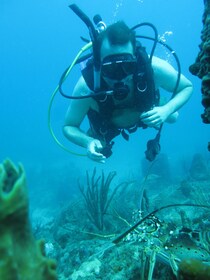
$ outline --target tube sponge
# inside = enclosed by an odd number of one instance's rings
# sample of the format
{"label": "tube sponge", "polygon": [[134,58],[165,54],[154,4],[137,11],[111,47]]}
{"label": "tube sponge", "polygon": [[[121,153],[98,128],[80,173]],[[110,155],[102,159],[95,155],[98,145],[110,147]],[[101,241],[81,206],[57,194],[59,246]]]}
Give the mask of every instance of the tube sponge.
{"label": "tube sponge", "polygon": [[44,252],[44,241],[36,241],[33,236],[29,219],[29,204],[25,173],[22,165],[19,165],[17,169],[10,160],[5,160],[0,166],[0,279],[9,280],[19,279],[24,280],[52,280],[57,279],[56,274],[56,265],[54,260],[47,259]]}

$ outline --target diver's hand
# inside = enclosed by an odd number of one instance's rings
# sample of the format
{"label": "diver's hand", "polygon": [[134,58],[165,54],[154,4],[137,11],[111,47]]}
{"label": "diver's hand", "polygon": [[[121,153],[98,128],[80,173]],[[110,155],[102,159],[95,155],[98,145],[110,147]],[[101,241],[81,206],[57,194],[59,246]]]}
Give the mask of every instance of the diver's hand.
{"label": "diver's hand", "polygon": [[87,147],[87,154],[89,158],[93,160],[101,163],[105,163],[105,161],[106,157],[101,153],[100,152],[103,148],[103,147],[100,141],[96,139],[95,139],[91,141],[90,141]]}
{"label": "diver's hand", "polygon": [[152,110],[142,113],[140,117],[141,121],[148,126],[151,127],[159,128],[159,127],[162,123],[166,121],[170,114],[167,108],[168,107],[162,106],[158,107],[154,107]]}

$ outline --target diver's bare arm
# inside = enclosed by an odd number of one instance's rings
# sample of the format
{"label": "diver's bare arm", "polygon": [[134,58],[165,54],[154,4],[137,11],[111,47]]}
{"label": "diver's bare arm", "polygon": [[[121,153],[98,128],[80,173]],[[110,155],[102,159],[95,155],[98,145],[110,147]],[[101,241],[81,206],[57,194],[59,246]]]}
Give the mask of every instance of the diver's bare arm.
{"label": "diver's bare arm", "polygon": [[165,104],[165,109],[166,107],[169,115],[177,111],[188,101],[192,94],[193,88],[193,87],[189,80],[187,80],[182,74],[181,76],[179,86],[176,93],[173,97],[173,98],[169,100],[169,102]]}
{"label": "diver's bare arm", "polygon": [[[72,99],[66,115],[63,131],[64,135],[72,142],[76,144],[85,148],[87,148],[88,144],[94,139],[90,137],[85,133],[85,132],[80,129],[80,126],[82,122],[87,114],[88,110],[90,109],[92,98],[86,98],[84,99]],[[74,89],[73,94],[74,97],[78,97],[84,95],[89,95],[90,92],[83,78],[81,77],[77,83]]]}
{"label": "diver's bare arm", "polygon": [[[181,75],[179,85],[177,91],[175,95],[169,102],[164,105],[165,109],[167,110],[169,115],[177,111],[178,110],[188,101],[192,94],[193,88],[192,84],[185,76]],[[165,61],[157,59],[156,62],[156,68],[157,84],[164,89],[169,92],[173,92],[176,84],[177,78],[177,73],[173,67]]]}
{"label": "diver's bare arm", "polygon": [[[89,97],[84,99],[73,99],[71,103],[67,113],[63,130],[64,135],[72,142],[82,147],[86,148],[88,157],[96,161],[100,162],[104,162],[105,158],[100,152],[103,148],[101,142],[97,139],[95,139],[89,136],[83,131],[81,130],[80,126],[85,117],[90,109],[93,102],[92,98]],[[73,94],[75,96],[80,96],[85,94],[89,94],[89,90],[84,82],[85,81],[81,78],[75,87]]]}
{"label": "diver's bare arm", "polygon": [[[77,126],[69,125],[67,121],[67,123],[63,129],[64,135],[72,142],[76,144],[85,148],[86,148],[87,152],[87,156],[91,159],[98,162],[104,163],[105,161],[105,156],[100,152],[103,148],[102,144],[101,143],[98,139],[93,139],[95,138],[90,137],[79,128],[79,126]],[[72,112],[71,109],[70,112]]]}
{"label": "diver's bare arm", "polygon": [[[163,105],[157,106],[148,111],[141,114],[141,121],[147,125],[153,127],[158,127],[164,122],[168,122],[172,123],[175,122],[178,116],[178,111],[189,99],[192,93],[193,88],[191,82],[185,77],[181,74],[179,85],[174,96],[167,103]],[[175,88],[177,80],[177,73],[173,67],[165,61],[158,58],[153,58],[153,65],[155,81],[157,87],[161,87],[167,91],[172,93]]]}
{"label": "diver's bare arm", "polygon": [[74,126],[66,125],[64,125],[63,130],[64,135],[73,143],[77,145],[81,146],[85,148],[87,148],[90,143],[90,142],[94,140],[94,138],[90,137],[84,132],[79,128]]}

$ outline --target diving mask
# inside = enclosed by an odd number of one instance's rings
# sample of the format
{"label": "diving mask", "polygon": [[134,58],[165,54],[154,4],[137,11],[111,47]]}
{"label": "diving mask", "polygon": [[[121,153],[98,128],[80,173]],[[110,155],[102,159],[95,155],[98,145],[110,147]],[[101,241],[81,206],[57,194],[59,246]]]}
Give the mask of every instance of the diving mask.
{"label": "diving mask", "polygon": [[135,58],[131,54],[125,53],[121,53],[123,54],[119,54],[111,55],[107,56],[103,59],[101,67],[101,73],[103,77],[111,79],[120,81],[130,75],[133,75],[136,69],[137,63]]}

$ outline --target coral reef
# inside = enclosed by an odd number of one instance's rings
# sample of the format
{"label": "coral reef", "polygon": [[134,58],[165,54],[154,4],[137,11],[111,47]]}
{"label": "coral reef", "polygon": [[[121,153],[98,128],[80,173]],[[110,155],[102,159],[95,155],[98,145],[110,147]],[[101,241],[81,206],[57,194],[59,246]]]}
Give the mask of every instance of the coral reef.
{"label": "coral reef", "polygon": [[[34,223],[36,235],[41,236],[46,240],[45,248],[48,256],[57,260],[57,272],[59,280],[96,280],[100,279],[107,280],[162,279],[175,280],[178,272],[179,266],[182,261],[195,259],[205,264],[210,264],[210,248],[209,231],[210,227],[209,180],[188,180],[181,184],[184,191],[180,191],[180,182],[166,185],[161,191],[154,182],[153,191],[148,188],[149,178],[147,177],[141,184],[137,181],[126,182],[117,190],[104,217],[105,225],[103,231],[98,229],[88,218],[87,207],[79,190],[77,196],[73,196],[66,206],[64,203],[55,215],[52,223],[51,211],[40,209],[40,215],[34,215],[35,223]],[[108,193],[108,201],[117,185],[121,182],[121,178],[114,178]],[[93,178],[90,171],[89,176],[90,181],[96,182],[98,178],[102,178],[101,172]],[[44,188],[40,194],[44,198],[48,196],[48,192]],[[84,189],[85,195],[87,189],[86,178],[84,178]],[[142,222],[130,232],[130,230],[138,221]],[[180,202],[188,204],[184,206],[178,206]],[[169,202],[175,205],[165,207]],[[159,206],[162,211],[156,211]],[[123,234],[129,229],[129,234]],[[71,186],[75,183],[70,180]],[[149,191],[146,195],[143,190]],[[127,180],[123,176],[123,182]],[[115,239],[119,240],[116,245]],[[192,206],[191,203],[199,205]],[[103,182],[106,182],[106,175]],[[100,184],[98,184],[99,189],[100,193]],[[125,236],[119,239],[121,235]]]}
{"label": "coral reef", "polygon": [[0,222],[1,226],[0,231],[0,279],[9,280],[19,279],[24,280],[52,280],[56,279],[56,266],[54,261],[45,257],[44,248],[44,243],[42,240],[36,241],[32,234],[31,227],[28,216],[29,208],[28,197],[26,183],[25,173],[22,166],[20,164],[17,169],[10,160],[5,160],[0,166]]}
{"label": "coral reef", "polygon": [[153,174],[159,177],[159,181],[163,183],[167,183],[171,181],[171,169],[168,157],[166,154],[162,153],[160,153],[157,158],[152,165],[145,159],[142,159],[141,166],[142,175],[145,177],[148,177],[148,173],[149,175]]}
{"label": "coral reef", "polygon": [[191,178],[192,178],[199,181],[200,180],[208,180],[210,177],[210,171],[208,169],[207,163],[205,161],[202,155],[198,153],[194,155],[192,161],[189,171]]}
{"label": "coral reef", "polygon": [[[209,124],[210,124],[210,0],[204,0],[204,5],[205,5],[202,22],[203,22],[203,28],[201,34],[201,38],[202,42],[199,46],[200,50],[196,59],[195,63],[191,65],[189,69],[192,74],[198,76],[202,81],[201,89],[202,95],[202,105],[205,107],[204,112],[201,116],[204,123]],[[208,144],[208,149],[210,152],[210,141]]]}
{"label": "coral reef", "polygon": [[88,277],[92,277],[93,274],[98,275],[100,271],[101,263],[98,259],[93,259],[95,260],[84,262],[79,269],[79,270],[76,271],[75,269],[74,273],[71,276],[71,280],[75,280],[83,278],[87,279]]}
{"label": "coral reef", "polygon": [[105,225],[104,219],[104,215],[107,213],[107,209],[108,209],[117,191],[123,184],[124,183],[117,185],[111,192],[111,184],[113,180],[116,175],[116,172],[110,172],[106,178],[103,171],[102,170],[102,175],[96,178],[96,168],[95,168],[91,177],[87,171],[86,175],[87,173],[87,184],[86,188],[85,188],[79,184],[79,188],[84,198],[88,216],[90,220],[99,230],[103,230]]}

